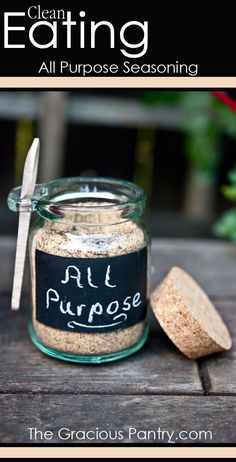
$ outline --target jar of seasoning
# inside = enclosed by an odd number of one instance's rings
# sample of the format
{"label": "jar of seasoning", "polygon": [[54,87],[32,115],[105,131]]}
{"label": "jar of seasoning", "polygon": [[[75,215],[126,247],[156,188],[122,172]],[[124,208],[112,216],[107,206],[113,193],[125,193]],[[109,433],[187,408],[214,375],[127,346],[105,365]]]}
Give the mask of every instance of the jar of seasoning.
{"label": "jar of seasoning", "polygon": [[[109,178],[88,178],[76,177],[57,180],[35,187],[28,210],[36,212],[37,218],[31,230],[29,241],[29,249],[31,278],[32,316],[29,326],[30,337],[35,345],[43,352],[58,359],[81,363],[99,363],[111,361],[125,357],[139,350],[144,344],[149,334],[146,321],[148,289],[149,234],[141,217],[144,211],[146,199],[143,191],[131,182]],[[15,188],[9,195],[9,205],[12,210],[19,210],[21,188]]]}

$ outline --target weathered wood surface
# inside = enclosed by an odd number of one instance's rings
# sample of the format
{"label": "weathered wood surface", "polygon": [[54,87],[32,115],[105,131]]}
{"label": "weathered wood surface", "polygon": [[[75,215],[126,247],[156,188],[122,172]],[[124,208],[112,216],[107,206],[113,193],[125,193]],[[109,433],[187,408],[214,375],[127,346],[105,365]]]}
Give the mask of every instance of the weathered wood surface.
{"label": "weathered wood surface", "polygon": [[[28,293],[30,288],[26,276],[22,307],[18,314],[10,311],[10,298],[14,261],[14,241],[10,238],[1,238],[0,243],[0,342],[1,352],[0,375],[0,414],[8,416],[0,427],[0,443],[29,443],[27,427],[51,428],[55,433],[54,443],[59,441],[56,435],[57,429],[66,426],[72,429],[91,429],[99,425],[100,429],[122,429],[126,435],[129,426],[134,426],[138,429],[154,429],[158,427],[172,430],[211,430],[214,438],[206,443],[235,443],[235,401],[236,387],[236,355],[235,351],[236,329],[236,247],[230,243],[174,240],[154,240],[152,252],[152,283],[154,287],[173,265],[181,266],[188,271],[196,278],[211,297],[228,326],[233,337],[233,347],[230,351],[193,361],[186,358],[179,352],[161,330],[151,314],[151,333],[149,341],[142,350],[131,357],[113,364],[94,366],[67,364],[47,357],[38,351],[30,342],[27,332],[27,320],[30,310]],[[129,442],[125,436],[123,442]],[[135,439],[130,442],[139,442]]]}
{"label": "weathered wood surface", "polygon": [[[203,367],[203,372],[206,376],[206,380],[208,384],[208,394],[232,394],[236,395],[236,299],[224,302],[220,301],[215,301],[215,305],[218,309],[225,321],[230,331],[232,337],[233,345],[231,350],[223,353],[211,356],[201,360]],[[236,397],[235,402],[236,404]]]}
{"label": "weathered wood surface", "polygon": [[26,308],[19,313],[9,313],[9,301],[7,297],[1,297],[0,326],[5,325],[3,334],[0,338],[0,343],[2,355],[0,365],[0,393],[10,392],[59,393],[94,393],[145,394],[167,393],[182,394],[199,394],[204,393],[198,373],[198,367],[196,363],[184,357],[170,342],[166,341],[166,337],[156,325],[146,346],[138,353],[127,359],[111,364],[95,366],[82,365],[78,366],[67,363],[63,364],[59,361],[53,360],[39,352],[31,343],[27,334],[27,325]]}
{"label": "weathered wood surface", "polygon": [[[54,437],[51,442],[58,443],[79,442],[83,443],[85,441],[63,441],[56,436],[59,429],[64,428],[71,430],[96,430],[96,426],[100,431],[117,430],[123,431],[124,439],[120,442],[139,443],[169,443],[166,434],[164,440],[139,440],[134,434],[131,441],[127,438],[130,426],[139,430],[162,430],[175,431],[172,442],[183,443],[192,443],[196,444],[234,442],[236,436],[235,423],[236,413],[234,397],[220,397],[158,396],[129,396],[112,395],[106,396],[82,395],[76,396],[68,394],[58,395],[32,395],[28,394],[12,395],[0,395],[0,406],[2,414],[6,416],[1,429],[1,443],[8,443],[13,442],[20,443],[30,443],[28,428],[35,427],[39,430],[53,430]],[[181,440],[177,437],[180,431],[193,432],[187,440]],[[194,439],[199,431],[212,431],[212,440],[208,432],[206,440],[202,432],[202,439]],[[105,442],[119,443],[119,441],[112,441],[106,438]],[[51,443],[44,439],[42,443]],[[183,436],[187,436],[186,432]],[[39,439],[36,443],[40,443]]]}
{"label": "weathered wood surface", "polygon": [[236,245],[229,243],[223,243],[219,241],[181,240],[158,239],[153,241],[152,250],[153,274],[152,280],[155,285],[167,272],[173,266],[180,266],[191,274],[201,285],[210,297],[219,297],[223,298],[236,297]]}

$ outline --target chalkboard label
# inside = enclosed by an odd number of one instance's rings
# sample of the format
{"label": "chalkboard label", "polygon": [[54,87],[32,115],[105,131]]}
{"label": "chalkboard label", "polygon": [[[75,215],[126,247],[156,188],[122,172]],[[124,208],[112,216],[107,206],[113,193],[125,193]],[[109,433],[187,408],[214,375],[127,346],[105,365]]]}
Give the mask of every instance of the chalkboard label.
{"label": "chalkboard label", "polygon": [[147,301],[147,247],[138,251],[120,256],[101,258],[76,258],[57,256],[36,250],[36,319],[45,325],[62,330],[73,332],[83,332],[90,333],[110,331],[128,327],[141,321],[146,317]]}

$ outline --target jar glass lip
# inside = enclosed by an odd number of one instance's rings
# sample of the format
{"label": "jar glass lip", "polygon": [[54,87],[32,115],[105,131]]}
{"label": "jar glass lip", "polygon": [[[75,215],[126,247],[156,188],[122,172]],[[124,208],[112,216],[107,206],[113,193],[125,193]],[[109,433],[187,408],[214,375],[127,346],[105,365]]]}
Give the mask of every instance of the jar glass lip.
{"label": "jar glass lip", "polygon": [[46,218],[53,219],[62,218],[64,213],[69,214],[74,212],[79,213],[98,213],[121,212],[123,216],[127,216],[134,215],[139,216],[143,213],[146,203],[146,196],[143,190],[138,186],[132,182],[111,177],[70,177],[66,178],[62,178],[48,182],[47,184],[39,185],[38,190],[34,196],[35,202],[35,208],[40,214]]}

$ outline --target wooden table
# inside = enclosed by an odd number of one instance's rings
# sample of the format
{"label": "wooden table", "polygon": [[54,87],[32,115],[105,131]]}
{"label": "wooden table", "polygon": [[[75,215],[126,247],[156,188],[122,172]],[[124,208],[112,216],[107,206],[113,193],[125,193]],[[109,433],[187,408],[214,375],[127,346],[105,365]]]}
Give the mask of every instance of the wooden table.
{"label": "wooden table", "polygon": [[[129,428],[134,427],[137,432],[143,430],[162,430],[175,431],[173,438],[175,443],[235,443],[236,413],[235,399],[236,389],[236,355],[234,346],[231,351],[195,361],[187,359],[178,351],[152,318],[150,339],[142,350],[131,357],[111,364],[94,366],[67,364],[45,356],[32,345],[27,334],[27,312],[30,308],[27,277],[25,282],[22,307],[19,313],[10,312],[10,295],[12,280],[15,241],[8,237],[0,239],[0,256],[1,268],[0,283],[1,315],[0,330],[1,359],[0,366],[0,415],[5,416],[0,425],[0,443],[30,443],[28,427],[44,431],[50,429],[53,433],[53,440],[45,440],[30,441],[40,443],[65,443],[78,441],[62,441],[57,434],[58,430],[63,427],[73,430],[119,430],[123,432],[123,443],[168,443],[167,435],[162,434],[163,440],[139,439],[145,435],[138,432],[129,439]],[[153,262],[152,281],[154,287],[173,264],[181,266],[192,274],[208,293],[228,325],[234,340],[236,336],[236,245],[214,241],[176,240],[153,240],[152,257]],[[194,439],[199,431],[212,431],[212,439],[208,436]],[[187,438],[180,441],[178,434],[183,430],[189,432],[182,435]],[[189,436],[190,430],[195,432]]]}

